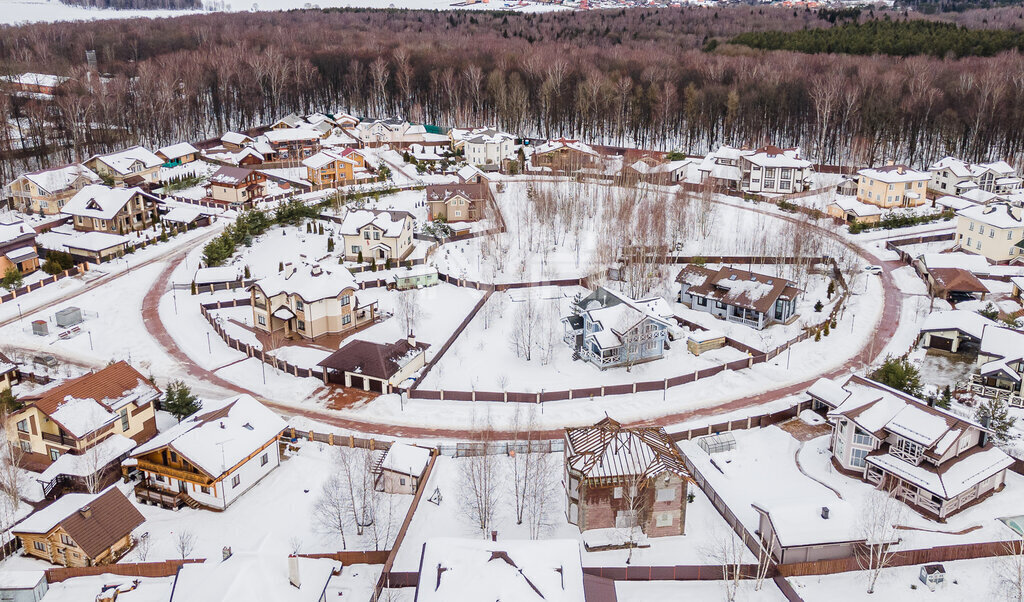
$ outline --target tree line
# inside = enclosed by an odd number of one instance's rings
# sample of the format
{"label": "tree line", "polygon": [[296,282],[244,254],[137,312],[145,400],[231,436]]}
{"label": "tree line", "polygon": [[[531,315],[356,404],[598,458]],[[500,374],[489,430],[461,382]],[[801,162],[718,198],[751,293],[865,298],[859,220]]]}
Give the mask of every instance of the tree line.
{"label": "tree line", "polygon": [[[803,146],[806,155],[819,162],[862,165],[892,159],[920,164],[950,153],[969,159],[1018,159],[1024,138],[1024,61],[1015,50],[988,57],[946,58],[801,54],[785,51],[762,51],[725,43],[712,53],[701,51],[711,40],[732,38],[744,31],[794,31],[830,22],[809,11],[767,7],[687,8],[535,14],[463,11],[308,10],[277,13],[193,15],[175,18],[6,27],[0,30],[1,73],[33,71],[70,76],[51,102],[0,95],[0,112],[17,126],[0,132],[0,177],[7,181],[24,170],[84,159],[91,154],[138,144],[154,147],[183,140],[198,141],[268,123],[289,112],[344,111],[367,117],[394,115],[441,126],[493,125],[520,135],[543,137],[568,136],[599,143],[702,153],[720,144]],[[1024,23],[1024,15],[1012,8],[953,15],[956,21],[1005,29]],[[85,50],[96,50],[101,76],[85,71]]]}

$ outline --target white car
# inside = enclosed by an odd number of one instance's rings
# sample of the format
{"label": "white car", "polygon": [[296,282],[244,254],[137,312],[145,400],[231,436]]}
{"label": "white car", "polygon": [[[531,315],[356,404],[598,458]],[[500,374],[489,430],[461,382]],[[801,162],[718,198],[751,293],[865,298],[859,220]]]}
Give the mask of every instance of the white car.
{"label": "white car", "polygon": [[871,274],[880,275],[883,271],[881,266],[875,265],[869,265],[864,268],[864,271]]}

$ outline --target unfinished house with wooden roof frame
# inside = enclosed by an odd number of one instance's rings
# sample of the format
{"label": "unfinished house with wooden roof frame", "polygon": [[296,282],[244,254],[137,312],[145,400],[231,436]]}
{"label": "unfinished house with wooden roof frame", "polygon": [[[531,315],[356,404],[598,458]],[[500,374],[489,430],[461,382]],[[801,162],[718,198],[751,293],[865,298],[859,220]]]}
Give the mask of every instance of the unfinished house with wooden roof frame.
{"label": "unfinished house with wooden roof frame", "polygon": [[765,275],[725,266],[715,270],[692,264],[682,268],[675,281],[680,284],[679,301],[695,310],[707,312],[717,317],[761,330],[772,323],[788,323],[797,317],[796,304],[800,289],[792,282],[784,278]]}
{"label": "unfinished house with wooden roof frame", "polygon": [[628,529],[638,525],[648,537],[684,535],[685,528],[688,482],[693,481],[681,454],[664,429],[647,427],[628,428],[611,418],[605,418],[593,426],[566,429],[564,436],[564,459],[568,522],[576,525],[583,531],[598,529]]}

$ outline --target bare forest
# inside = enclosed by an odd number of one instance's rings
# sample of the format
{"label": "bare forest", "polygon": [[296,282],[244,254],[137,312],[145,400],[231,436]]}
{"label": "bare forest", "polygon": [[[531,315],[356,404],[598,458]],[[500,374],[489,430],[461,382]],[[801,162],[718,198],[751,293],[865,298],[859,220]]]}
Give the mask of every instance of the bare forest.
{"label": "bare forest", "polygon": [[[968,159],[1002,158],[1017,162],[1024,134],[1024,58],[1012,51],[992,57],[950,58],[828,55],[756,50],[724,43],[708,53],[709,41],[726,41],[738,32],[828,27],[830,22],[812,11],[737,6],[726,8],[645,9],[541,14],[347,10],[202,15],[165,19],[29,25],[4,28],[0,39],[0,64],[5,73],[42,72],[71,77],[50,100],[0,96],[0,110],[17,125],[0,134],[0,177],[7,180],[22,170],[85,158],[90,154],[138,143],[151,146],[215,138],[228,129],[246,130],[269,123],[288,112],[345,111],[370,118],[396,114],[439,126],[491,124],[527,137],[574,136],[598,143],[702,153],[719,143],[800,145],[817,162],[857,166],[892,159],[923,163],[950,152]],[[1019,9],[1005,8],[946,17],[971,26],[1019,30],[1024,18]],[[98,74],[86,71],[85,51],[96,50]]]}

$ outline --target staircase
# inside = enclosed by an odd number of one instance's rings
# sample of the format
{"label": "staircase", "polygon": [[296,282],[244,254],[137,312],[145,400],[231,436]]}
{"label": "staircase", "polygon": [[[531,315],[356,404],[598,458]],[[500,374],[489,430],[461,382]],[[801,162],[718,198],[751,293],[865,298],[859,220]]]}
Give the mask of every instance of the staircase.
{"label": "staircase", "polygon": [[192,498],[187,494],[182,494],[182,501],[188,506],[193,509],[201,509],[201,504]]}

